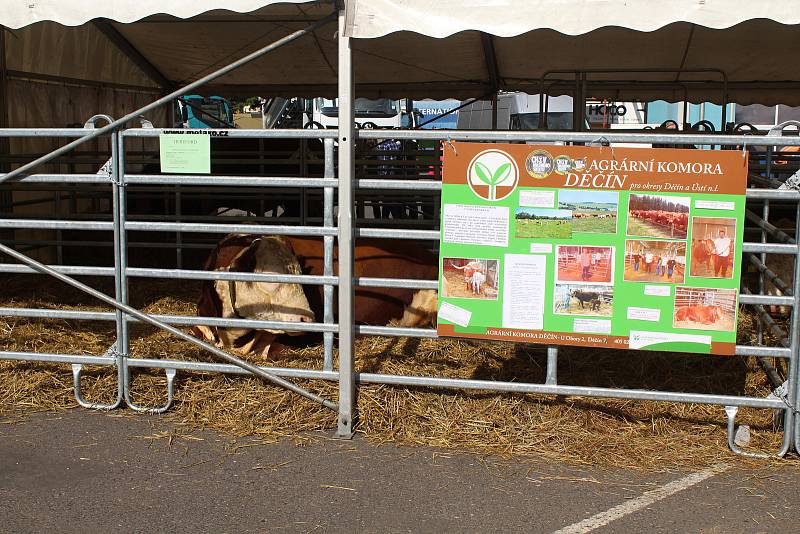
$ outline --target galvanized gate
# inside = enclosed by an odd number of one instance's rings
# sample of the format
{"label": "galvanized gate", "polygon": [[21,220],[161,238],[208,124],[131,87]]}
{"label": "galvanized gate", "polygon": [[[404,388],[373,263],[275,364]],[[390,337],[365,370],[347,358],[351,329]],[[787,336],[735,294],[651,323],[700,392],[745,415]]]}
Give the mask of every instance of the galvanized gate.
{"label": "galvanized gate", "polygon": [[[729,446],[737,454],[761,455],[741,449],[734,443],[735,421],[738,406],[782,411],[784,439],[778,457],[800,444],[800,421],[796,420],[800,326],[797,289],[800,284],[800,249],[794,239],[769,224],[770,202],[790,202],[796,207],[795,237],[800,219],[800,194],[797,190],[748,189],[748,200],[763,201],[761,217],[751,212],[748,217],[761,228],[761,240],[745,242],[743,252],[760,273],[762,294],[765,278],[783,284],[765,266],[765,253],[794,255],[793,293],[780,296],[741,294],[740,303],[754,306],[777,305],[792,307],[789,332],[782,333],[782,347],[736,346],[736,355],[788,359],[789,367],[785,396],[769,398],[559,385],[556,376],[557,350],[549,347],[547,377],[544,384],[361,373],[354,368],[354,335],[436,337],[433,330],[354,325],[354,286],[437,289],[437,281],[354,277],[353,263],[354,239],[360,237],[438,241],[438,230],[357,226],[356,190],[440,191],[441,181],[374,178],[355,180],[356,141],[363,139],[407,139],[521,142],[593,143],[600,142],[700,144],[740,149],[756,142],[752,136],[631,134],[604,133],[601,140],[592,132],[389,131],[357,130],[353,127],[353,79],[350,39],[339,37],[339,130],[232,130],[227,134],[232,138],[324,139],[324,177],[172,176],[126,172],[126,140],[157,137],[162,131],[143,123],[143,127],[124,129],[124,122],[276,47],[272,45],[146,107],[98,129],[93,118],[84,129],[9,129],[0,131],[0,137],[48,136],[84,139],[108,136],[113,154],[106,174],[27,174],[35,165],[28,165],[0,177],[0,181],[21,175],[21,184],[85,184],[105,188],[113,203],[111,220],[2,219],[0,228],[113,232],[114,267],[43,265],[2,244],[0,250],[24,264],[0,264],[0,272],[19,273],[42,272],[61,279],[115,307],[117,312],[96,312],[8,308],[0,309],[0,315],[8,316],[110,321],[116,325],[117,341],[105,354],[92,356],[22,352],[0,352],[0,358],[61,363],[73,365],[76,398],[82,406],[109,409],[126,404],[135,410],[161,412],[168,409],[172,400],[174,375],[179,370],[233,373],[252,373],[339,411],[337,435],[351,436],[356,422],[355,395],[358,384],[371,383],[429,387],[710,404],[724,406],[728,417]],[[324,276],[247,274],[175,269],[136,268],[128,267],[129,231],[182,235],[198,233],[232,233],[318,236],[324,240],[325,270]],[[127,282],[132,277],[202,280],[239,280],[300,283],[324,286],[324,321],[304,324],[163,315],[148,316],[129,307]],[[132,221],[127,215],[128,186],[168,186],[176,188],[194,186],[322,189],[323,207],[322,225],[224,224],[220,222]],[[202,342],[192,340],[227,363],[212,363],[130,358],[129,322],[146,321],[184,339],[191,338],[174,326],[199,325],[258,328],[287,328],[324,333],[325,358],[320,369],[256,367]],[[140,407],[130,398],[130,369],[139,367],[164,369],[167,376],[167,401],[160,407]],[[83,399],[80,388],[83,365],[116,366],[118,379],[117,400],[109,405],[97,405]],[[338,405],[286,381],[299,378],[319,379],[339,382]],[[115,297],[104,296],[66,277],[78,275],[114,277]],[[799,146],[800,138],[774,136],[768,141],[774,145]],[[339,276],[333,274],[334,238],[338,238]],[[339,364],[336,370],[333,365],[334,334],[338,334]],[[334,322],[334,288],[338,289],[338,323]],[[62,150],[40,159],[37,164],[66,152]],[[765,317],[763,327],[774,328]],[[766,181],[772,175],[767,164]],[[768,242],[771,235],[780,242]]]}

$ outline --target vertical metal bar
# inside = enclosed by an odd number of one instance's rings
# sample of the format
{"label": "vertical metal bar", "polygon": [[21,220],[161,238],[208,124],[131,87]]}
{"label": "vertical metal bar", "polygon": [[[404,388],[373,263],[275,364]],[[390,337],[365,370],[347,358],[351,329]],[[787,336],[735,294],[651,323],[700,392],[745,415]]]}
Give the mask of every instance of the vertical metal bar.
{"label": "vertical metal bar", "polygon": [[[63,265],[63,234],[61,230],[56,230],[56,254],[57,258],[56,263],[59,265]],[[56,189],[54,196],[55,212],[61,217],[61,191]]]}
{"label": "vertical metal bar", "polygon": [[[334,167],[334,146],[333,139],[324,139],[324,178],[333,178],[335,174]],[[334,191],[332,187],[324,187],[324,206],[323,223],[324,227],[333,227],[334,223],[333,211]],[[327,283],[323,288],[324,314],[323,323],[328,324],[334,323],[333,302],[333,286]],[[333,262],[334,236],[324,236],[324,276],[333,276]],[[324,359],[323,370],[328,371],[333,370],[333,332],[324,332],[323,336],[324,346]]]}
{"label": "vertical metal bar", "polygon": [[[120,300],[124,270],[119,262],[121,241],[120,236],[124,229],[119,216],[119,196],[120,182],[119,178],[123,172],[122,167],[122,160],[120,153],[124,146],[123,136],[119,135],[119,131],[114,131],[110,137],[111,151],[112,205],[113,233],[113,239],[115,298]],[[115,318],[117,341],[109,351],[115,358],[117,369],[118,390],[117,401],[117,406],[121,405],[125,396],[127,376],[126,357],[127,352],[122,347],[121,342],[125,335],[126,321],[126,316],[121,310],[117,309]]]}
{"label": "vertical metal bar", "polygon": [[492,131],[497,130],[498,108],[498,95],[496,91],[493,95],[491,100],[492,104],[491,127]]}
{"label": "vertical metal bar", "polygon": [[[308,155],[308,146],[307,139],[300,139],[300,176],[305,177],[309,177]],[[299,207],[300,211],[299,216],[301,225],[305,226],[307,223],[307,189],[304,187],[300,189],[299,200]]]}
{"label": "vertical metal bar", "polygon": [[798,400],[800,377],[800,201],[797,206],[795,226],[795,241],[798,247],[794,264],[793,289],[794,305],[791,312],[791,326],[789,330],[791,357],[789,362],[788,383],[788,400],[790,408],[784,421],[784,429],[793,428],[794,449],[800,453],[800,418],[795,417],[792,425],[792,417],[800,407]]}
{"label": "vertical metal bar", "polygon": [[355,410],[355,386],[354,365],[353,254],[354,230],[353,226],[354,190],[353,176],[355,172],[354,159],[355,153],[354,124],[354,82],[352,68],[352,56],[350,39],[344,35],[345,27],[345,14],[343,9],[338,12],[338,87],[339,109],[338,126],[339,160],[338,245],[338,277],[339,363],[339,411],[337,435],[341,437],[349,437],[353,434]]}
{"label": "vertical metal bar", "polygon": [[[182,206],[182,197],[181,186],[177,185],[175,188],[175,196],[176,222],[181,222]],[[176,269],[182,269],[182,234],[179,230],[176,234]]]}
{"label": "vertical metal bar", "polygon": [[[125,227],[127,213],[126,206],[127,201],[125,179],[125,167],[124,136],[120,135],[118,141],[118,147],[116,153],[117,166],[115,164],[115,199],[117,203],[115,214],[115,265],[116,299],[123,304],[128,304],[127,257],[127,231]],[[130,379],[127,361],[129,354],[129,340],[128,317],[117,309],[117,314],[122,316],[118,321],[117,350],[120,354],[121,366],[123,370],[124,397],[127,403],[131,405],[129,381]]]}
{"label": "vertical metal bar", "polygon": [[548,385],[557,385],[557,362],[558,348],[553,346],[547,346],[547,363],[546,378],[545,383]]}
{"label": "vertical metal bar", "polygon": [[[759,345],[763,344],[763,339],[764,327],[763,322],[759,320],[757,323],[757,340]],[[765,275],[763,271],[759,270],[759,294],[763,296],[765,289]],[[765,222],[768,222],[769,212],[769,200],[765,198],[762,213],[762,217]],[[767,243],[767,233],[765,227],[761,226],[761,243]],[[762,252],[760,255],[760,260],[763,265],[766,265],[766,253]]]}

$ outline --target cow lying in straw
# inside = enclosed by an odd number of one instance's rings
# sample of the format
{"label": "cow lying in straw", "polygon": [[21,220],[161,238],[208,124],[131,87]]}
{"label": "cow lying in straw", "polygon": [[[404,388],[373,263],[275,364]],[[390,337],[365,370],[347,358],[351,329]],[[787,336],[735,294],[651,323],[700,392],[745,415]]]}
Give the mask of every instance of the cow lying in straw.
{"label": "cow lying in straw", "polygon": [[[323,321],[323,286],[282,283],[227,281],[205,281],[196,312],[201,316],[295,322]],[[204,269],[237,272],[324,275],[323,242],[318,238],[267,236],[232,234],[225,237],[212,252],[205,265]],[[354,312],[356,323],[382,326],[389,324],[404,327],[423,327],[435,323],[438,300],[436,290],[416,290],[404,288],[378,288],[358,287],[355,292]],[[437,275],[437,257],[421,247],[395,240],[359,240],[354,249],[355,277],[435,279]],[[303,336],[304,342],[313,343],[315,338],[297,331],[196,326],[192,330],[199,337],[222,348],[263,357],[281,352],[291,341],[284,336]],[[334,272],[338,271],[338,261],[334,255]],[[335,301],[332,307],[335,315],[338,307]]]}

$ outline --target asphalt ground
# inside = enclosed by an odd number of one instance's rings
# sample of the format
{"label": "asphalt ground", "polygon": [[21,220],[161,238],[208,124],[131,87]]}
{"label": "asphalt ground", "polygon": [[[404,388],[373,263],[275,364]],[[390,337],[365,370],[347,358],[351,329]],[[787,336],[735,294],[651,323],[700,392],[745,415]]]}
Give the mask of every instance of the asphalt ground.
{"label": "asphalt ground", "polygon": [[0,418],[0,532],[343,532],[649,532],[699,532],[718,533],[795,532],[800,530],[800,471],[789,466],[752,471],[721,465],[702,472],[675,471],[660,473],[573,467],[555,463],[488,458],[432,448],[377,447],[359,438],[339,440],[322,433],[300,436],[291,442],[267,443],[251,438],[233,438],[209,432],[188,432],[165,417],[74,410]]}

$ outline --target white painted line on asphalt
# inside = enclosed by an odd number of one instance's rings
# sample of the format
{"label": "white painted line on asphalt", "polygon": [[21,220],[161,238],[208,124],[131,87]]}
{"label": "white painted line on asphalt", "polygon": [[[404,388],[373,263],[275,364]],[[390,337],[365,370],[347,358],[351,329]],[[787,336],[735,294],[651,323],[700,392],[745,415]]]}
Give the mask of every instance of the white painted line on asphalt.
{"label": "white painted line on asphalt", "polygon": [[705,470],[691,474],[685,477],[666,484],[658,488],[648,491],[637,497],[584,520],[573,524],[557,531],[553,534],[573,534],[586,533],[606,525],[614,521],[636,512],[681,491],[685,490],[728,469],[726,464],[718,464]]}

